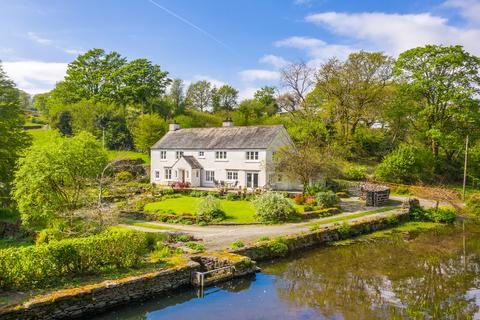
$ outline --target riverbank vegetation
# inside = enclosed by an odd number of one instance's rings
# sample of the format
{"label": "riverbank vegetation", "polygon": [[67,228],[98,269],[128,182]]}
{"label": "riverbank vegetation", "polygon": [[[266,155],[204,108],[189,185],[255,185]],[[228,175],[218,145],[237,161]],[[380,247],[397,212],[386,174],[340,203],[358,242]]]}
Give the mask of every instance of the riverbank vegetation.
{"label": "riverbank vegetation", "polygon": [[[416,212],[414,216],[421,220],[449,222],[455,218],[452,212],[441,207],[444,203],[453,204],[458,213],[479,214],[478,190],[480,175],[479,78],[480,60],[459,46],[441,46],[427,45],[404,52],[396,59],[377,52],[354,52],[344,60],[332,58],[316,68],[303,63],[292,63],[281,70],[282,90],[271,87],[260,87],[249,100],[238,101],[238,90],[228,85],[216,87],[204,79],[186,86],[182,80],[170,78],[169,73],[147,59],[129,59],[116,52],[93,49],[79,56],[68,65],[66,77],[50,92],[37,95],[29,100],[0,69],[0,205],[0,220],[4,227],[0,241],[0,285],[3,290],[53,285],[59,279],[73,279],[79,276],[114,273],[120,270],[140,268],[156,261],[160,267],[168,255],[176,256],[175,248],[149,242],[148,235],[110,230],[129,214],[130,224],[135,228],[135,214],[169,215],[165,221],[188,223],[232,222],[237,223],[261,222],[265,223],[284,222],[313,213],[320,217],[338,213],[339,198],[348,196],[348,186],[337,179],[360,181],[369,180],[391,183],[396,193],[411,194],[437,201],[437,207]],[[296,145],[277,151],[271,166],[275,173],[273,180],[281,176],[301,182],[305,193],[292,200],[281,193],[257,193],[240,190],[236,193],[182,193],[185,186],[160,190],[148,183],[149,146],[166,134],[168,123],[176,121],[182,128],[217,126],[227,117],[231,117],[236,125],[284,125]],[[469,164],[467,168],[468,199],[466,209],[460,204],[458,190],[463,175],[464,141],[468,134],[470,143]],[[369,211],[324,220],[334,224],[373,213]],[[191,239],[182,246],[187,252],[203,250],[202,245]],[[285,243],[275,240],[275,250],[284,251]],[[34,124],[45,125],[42,129],[29,130]],[[434,189],[423,186],[429,184],[438,185]]]}

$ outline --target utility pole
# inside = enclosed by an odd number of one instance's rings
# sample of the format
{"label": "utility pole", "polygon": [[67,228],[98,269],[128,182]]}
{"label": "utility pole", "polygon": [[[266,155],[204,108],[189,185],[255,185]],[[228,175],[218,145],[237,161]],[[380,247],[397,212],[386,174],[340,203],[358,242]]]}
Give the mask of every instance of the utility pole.
{"label": "utility pole", "polygon": [[464,168],[463,187],[463,194],[462,198],[464,202],[465,201],[466,189],[467,174],[468,156],[468,149],[469,141],[469,137],[467,134],[466,139],[465,149]]}

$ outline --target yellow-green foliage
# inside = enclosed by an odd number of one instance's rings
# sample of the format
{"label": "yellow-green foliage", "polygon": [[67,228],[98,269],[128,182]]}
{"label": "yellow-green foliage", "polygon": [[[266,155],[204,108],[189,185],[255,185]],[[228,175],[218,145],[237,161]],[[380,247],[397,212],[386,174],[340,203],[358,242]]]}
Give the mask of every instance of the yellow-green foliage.
{"label": "yellow-green foliage", "polygon": [[0,289],[21,289],[45,286],[60,278],[73,275],[92,274],[108,270],[136,266],[144,255],[147,249],[147,240],[145,234],[129,230],[113,230],[101,234],[83,238],[76,238],[50,242],[38,245],[18,248],[11,248],[0,250]]}

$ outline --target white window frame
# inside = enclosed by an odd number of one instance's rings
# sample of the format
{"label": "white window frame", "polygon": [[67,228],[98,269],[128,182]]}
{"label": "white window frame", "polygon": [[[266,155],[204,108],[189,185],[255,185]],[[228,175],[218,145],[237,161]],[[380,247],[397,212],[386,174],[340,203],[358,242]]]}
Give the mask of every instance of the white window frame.
{"label": "white window frame", "polygon": [[231,180],[234,181],[238,180],[238,171],[231,170],[227,170],[227,180]]}
{"label": "white window frame", "polygon": [[213,170],[206,170],[205,173],[205,181],[209,182],[213,182],[215,179],[215,171]]}
{"label": "white window frame", "polygon": [[172,180],[172,168],[164,168],[164,174],[165,180]]}
{"label": "white window frame", "polygon": [[176,159],[179,159],[183,156],[184,152],[180,150],[177,150],[176,153]]}
{"label": "white window frame", "polygon": [[161,150],[160,153],[160,160],[166,160],[167,158],[167,151],[165,150]]}
{"label": "white window frame", "polygon": [[155,170],[154,173],[154,178],[155,180],[159,180],[160,178],[160,172],[159,170]]}
{"label": "white window frame", "polygon": [[198,151],[198,157],[201,158],[205,158],[205,152],[203,151]]}
{"label": "white window frame", "polygon": [[227,160],[227,151],[215,151],[215,160],[219,161],[223,161]]}
{"label": "white window frame", "polygon": [[259,159],[259,151],[246,151],[246,160],[249,161],[258,161]]}

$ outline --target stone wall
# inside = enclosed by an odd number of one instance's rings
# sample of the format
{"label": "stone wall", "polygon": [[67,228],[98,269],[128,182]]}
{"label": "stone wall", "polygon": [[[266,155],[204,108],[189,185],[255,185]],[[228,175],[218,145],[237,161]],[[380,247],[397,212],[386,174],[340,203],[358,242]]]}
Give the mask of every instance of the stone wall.
{"label": "stone wall", "polygon": [[190,261],[181,266],[157,272],[110,281],[105,281],[101,283],[78,288],[62,290],[49,294],[36,297],[20,305],[16,305],[0,310],[0,320],[29,319],[71,319],[103,311],[128,302],[144,299],[190,284],[191,273],[200,269],[200,264]]}
{"label": "stone wall", "polygon": [[356,222],[350,224],[348,232],[341,228],[340,224],[329,227],[298,234],[283,237],[284,241],[288,247],[288,251],[285,252],[277,250],[273,246],[276,240],[264,241],[236,250],[232,250],[235,254],[244,255],[256,261],[266,260],[286,256],[284,255],[292,254],[311,247],[324,245],[328,243],[353,237],[392,227],[402,220],[407,220],[409,216],[408,208],[403,208],[393,211],[389,211],[387,216],[366,217],[358,219]]}

